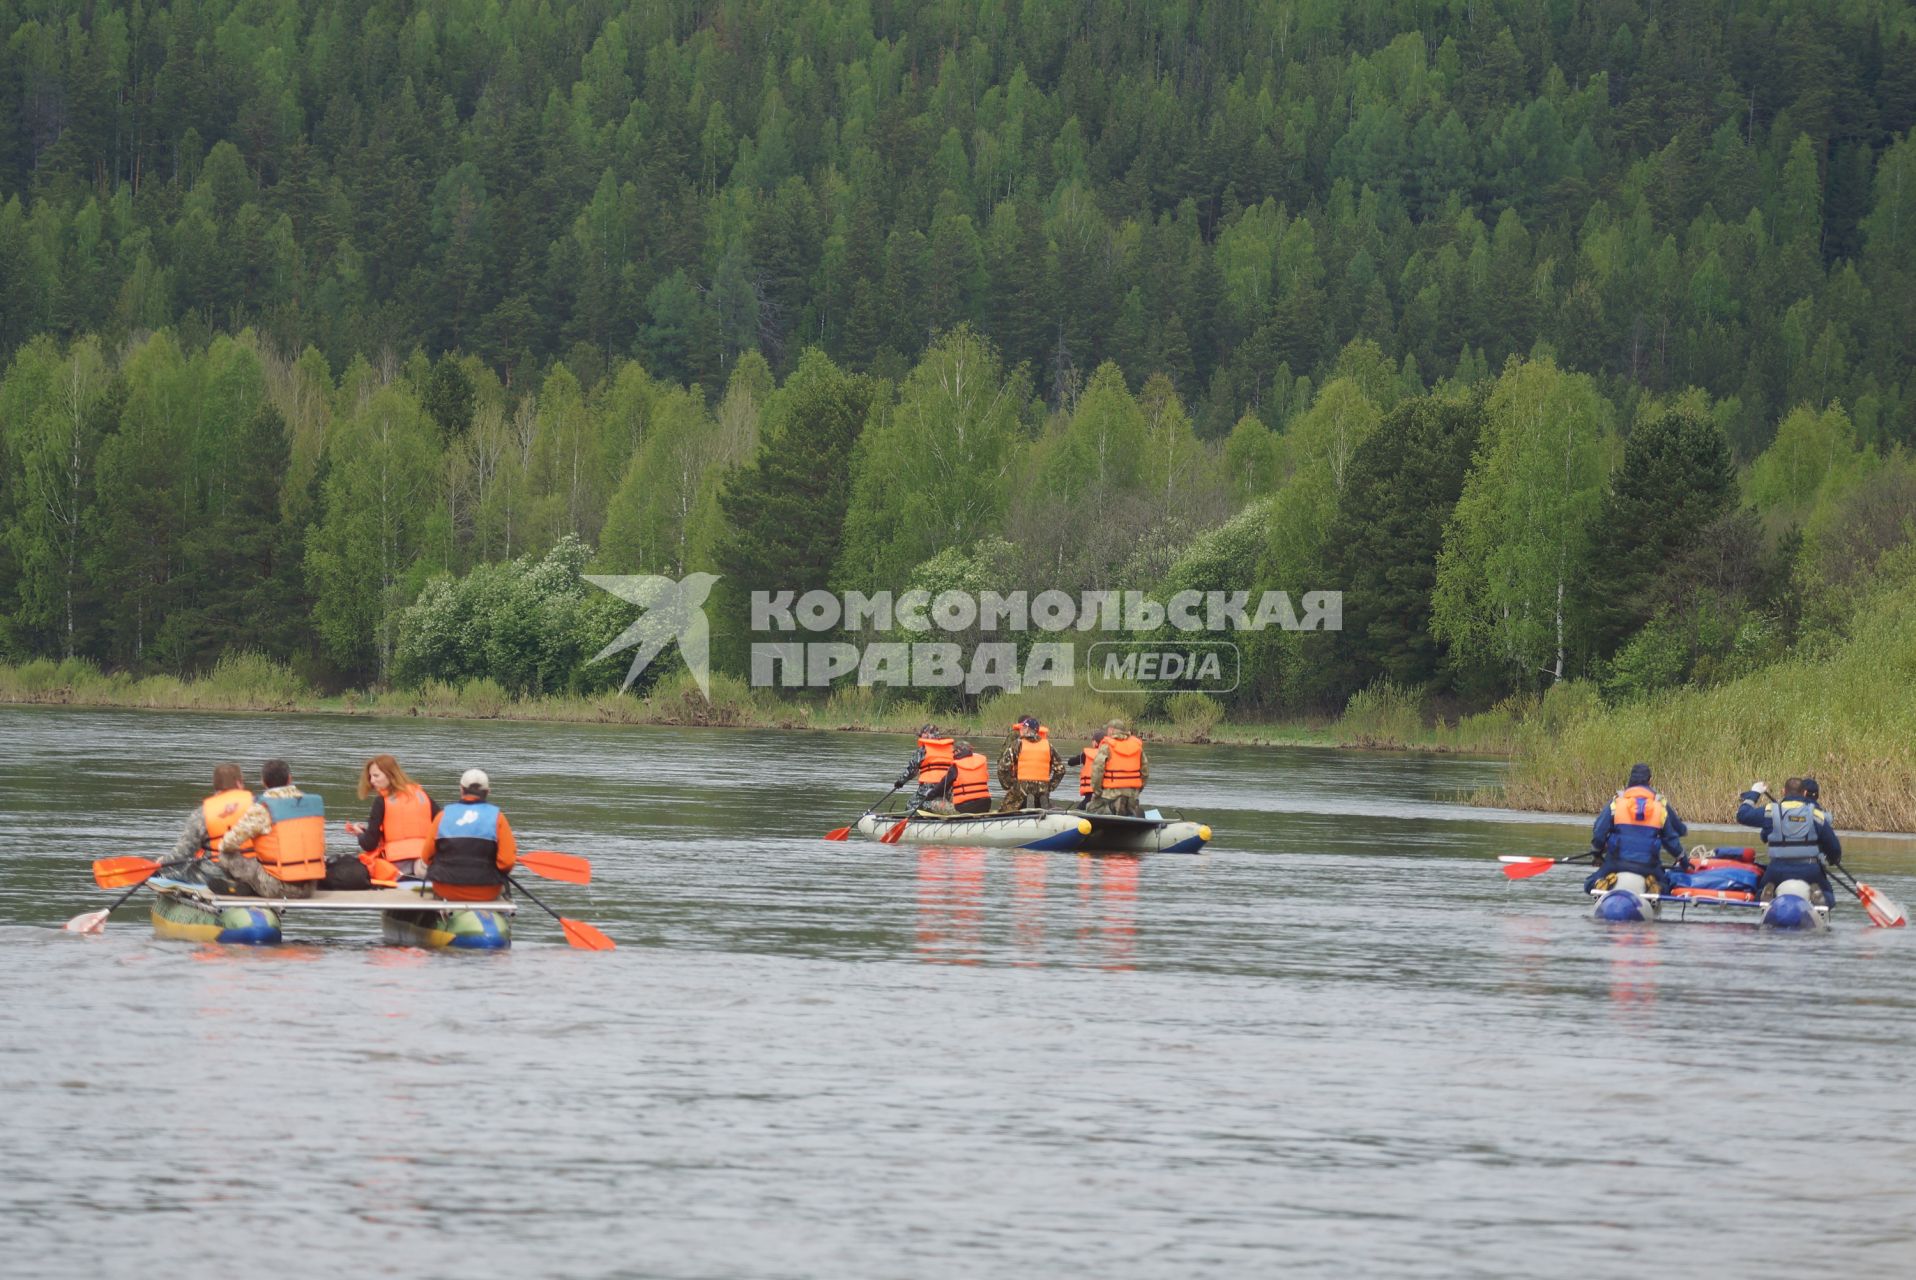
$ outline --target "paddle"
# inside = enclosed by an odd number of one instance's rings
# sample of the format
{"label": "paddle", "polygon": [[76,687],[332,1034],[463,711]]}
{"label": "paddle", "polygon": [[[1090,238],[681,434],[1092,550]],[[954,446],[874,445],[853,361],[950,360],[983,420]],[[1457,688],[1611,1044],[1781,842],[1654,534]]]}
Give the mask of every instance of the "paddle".
{"label": "paddle", "polygon": [[1503,874],[1508,878],[1514,879],[1534,877],[1547,871],[1555,866],[1573,862],[1586,862],[1594,860],[1598,855],[1593,852],[1586,852],[1581,854],[1551,859],[1546,857],[1505,855],[1499,857]]}
{"label": "paddle", "polygon": [[[844,841],[848,839],[853,826],[849,825],[832,830],[825,835],[824,839],[828,841]],[[897,791],[904,785],[903,781],[894,784],[892,788],[867,808],[866,813],[870,813]]]}
{"label": "paddle", "polygon": [[897,844],[902,836],[908,824],[908,819],[898,822],[879,838],[879,843],[890,844]]}
{"label": "paddle", "polygon": [[130,885],[127,891],[105,908],[72,917],[62,926],[65,931],[86,934],[102,932],[109,914],[129,899],[155,874],[162,870],[191,863],[192,858],[173,860],[164,863],[140,857],[116,857],[94,861],[95,880],[103,889]]}
{"label": "paddle", "polygon": [[518,864],[545,878],[588,886],[591,881],[591,867],[588,859],[574,855],[548,850],[533,850],[518,852]]}
{"label": "paddle", "polygon": [[1829,864],[1825,868],[1837,881],[1856,896],[1874,925],[1885,928],[1905,927],[1908,920],[1907,912],[1898,904],[1880,891],[1867,884],[1859,882],[1840,866]]}
{"label": "paddle", "polygon": [[518,891],[554,918],[560,925],[569,944],[576,949],[599,951],[613,951],[616,945],[609,937],[595,927],[584,922],[563,917],[525,888],[521,881],[508,874],[504,877]]}

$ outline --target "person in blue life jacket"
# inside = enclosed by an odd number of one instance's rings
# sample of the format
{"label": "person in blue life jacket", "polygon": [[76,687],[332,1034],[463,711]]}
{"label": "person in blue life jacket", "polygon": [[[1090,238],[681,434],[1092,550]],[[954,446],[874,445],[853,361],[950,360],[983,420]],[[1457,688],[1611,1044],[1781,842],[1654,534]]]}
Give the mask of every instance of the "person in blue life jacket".
{"label": "person in blue life jacket", "polygon": [[1790,879],[1800,879],[1811,885],[1813,902],[1833,906],[1836,895],[1825,866],[1841,864],[1842,848],[1827,813],[1816,804],[1803,778],[1788,778],[1781,801],[1770,794],[1766,782],[1756,781],[1741,795],[1736,822],[1758,830],[1768,848],[1769,860],[1759,884],[1759,899],[1773,899],[1776,886]]}
{"label": "person in blue life jacket", "polygon": [[1602,863],[1583,884],[1586,892],[1613,884],[1616,873],[1627,872],[1645,876],[1651,893],[1661,893],[1663,884],[1662,852],[1680,859],[1683,853],[1681,838],[1689,829],[1662,795],[1651,788],[1651,768],[1640,762],[1631,768],[1627,785],[1596,818],[1591,835],[1592,851],[1601,855]]}

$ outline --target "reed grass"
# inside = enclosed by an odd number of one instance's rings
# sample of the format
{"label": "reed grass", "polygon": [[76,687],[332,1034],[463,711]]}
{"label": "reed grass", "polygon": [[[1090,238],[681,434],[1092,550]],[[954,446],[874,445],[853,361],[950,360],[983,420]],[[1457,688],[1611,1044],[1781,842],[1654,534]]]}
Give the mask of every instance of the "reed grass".
{"label": "reed grass", "polygon": [[1843,828],[1916,831],[1916,593],[1905,591],[1879,597],[1856,617],[1849,637],[1824,657],[1794,657],[1716,687],[1686,689],[1608,709],[1575,692],[1561,699],[1553,717],[1539,714],[1521,728],[1502,802],[1524,808],[1593,813],[1623,782],[1632,763],[1650,763],[1656,785],[1688,820],[1731,821],[1739,794],[1751,781],[1766,780],[1777,791],[1787,775],[1815,774],[1821,785],[1823,802]]}

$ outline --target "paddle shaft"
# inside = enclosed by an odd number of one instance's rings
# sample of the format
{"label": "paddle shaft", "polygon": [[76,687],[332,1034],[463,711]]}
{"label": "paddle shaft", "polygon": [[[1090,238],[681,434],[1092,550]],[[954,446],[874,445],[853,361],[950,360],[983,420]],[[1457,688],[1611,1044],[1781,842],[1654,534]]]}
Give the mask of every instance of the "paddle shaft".
{"label": "paddle shaft", "polygon": [[504,878],[516,891],[521,893],[563,926],[565,921],[557,912],[532,893],[519,879],[509,873],[502,873]]}

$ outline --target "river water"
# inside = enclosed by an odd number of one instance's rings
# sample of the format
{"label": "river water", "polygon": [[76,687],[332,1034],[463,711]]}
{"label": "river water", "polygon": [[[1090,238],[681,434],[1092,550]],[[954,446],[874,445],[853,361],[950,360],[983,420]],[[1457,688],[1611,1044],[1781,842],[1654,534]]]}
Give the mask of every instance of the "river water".
{"label": "river water", "polygon": [[[1826,938],[1770,937],[1719,927],[1605,928],[1581,917],[1574,872],[1506,882],[1495,854],[1575,851],[1588,825],[1458,804],[1501,766],[1463,758],[1224,748],[1153,748],[1152,795],[1214,824],[1217,843],[1202,857],[1094,858],[820,842],[890,781],[907,744],[875,736],[0,708],[0,1269],[9,1276],[180,1274],[189,1265],[296,1275],[824,1277],[1387,1275],[1908,1275],[1916,1261],[1916,935],[1867,929],[1853,907]],[[484,766],[523,843],[592,857],[592,888],[542,882],[543,898],[617,938],[614,954],[570,951],[544,916],[522,913],[510,953],[470,957],[379,947],[373,924],[292,922],[287,946],[256,951],[155,941],[138,897],[96,938],[48,927],[98,904],[89,857],[164,849],[215,759],[284,756],[335,817],[363,816],[350,791],[359,760],[387,749],[443,799],[463,767]],[[1905,901],[1916,897],[1909,844],[1853,840],[1853,867]]]}

